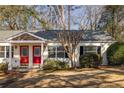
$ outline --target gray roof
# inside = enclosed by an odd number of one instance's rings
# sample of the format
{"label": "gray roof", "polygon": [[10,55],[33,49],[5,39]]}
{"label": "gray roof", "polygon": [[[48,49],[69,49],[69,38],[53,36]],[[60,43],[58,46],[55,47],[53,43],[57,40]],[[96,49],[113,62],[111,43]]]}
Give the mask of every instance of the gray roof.
{"label": "gray roof", "polygon": [[[112,41],[112,37],[106,32],[100,31],[83,31],[84,35],[83,33],[82,40],[80,41]],[[57,40],[56,32],[63,31],[61,30],[51,30],[47,31],[29,31],[29,33],[31,33],[42,38],[49,40]],[[6,41],[9,37],[14,36],[24,31],[0,31],[0,41]],[[79,31],[77,30],[71,30],[74,31]]]}
{"label": "gray roof", "polygon": [[23,31],[0,31],[0,41],[5,41],[10,37],[19,33]]}
{"label": "gray roof", "polygon": [[[5,41],[9,38],[13,36],[17,35],[25,31],[21,31],[19,30],[17,31],[13,30],[15,31],[11,30],[9,31],[0,31],[0,42],[4,42]],[[36,33],[38,31],[29,31],[29,33]]]}
{"label": "gray roof", "polygon": [[[83,33],[82,40],[80,41],[112,41],[112,37],[106,32],[100,31],[91,31],[87,30],[89,31],[83,31],[84,35]],[[47,31],[40,31],[34,34],[45,39],[50,40],[57,40],[56,32],[59,32],[59,30],[51,30]],[[73,31],[78,31],[76,30],[70,30]]]}
{"label": "gray roof", "polygon": [[84,35],[83,36],[82,41],[112,41],[113,40],[111,36],[109,36],[111,35],[106,32],[100,31],[84,31]]}

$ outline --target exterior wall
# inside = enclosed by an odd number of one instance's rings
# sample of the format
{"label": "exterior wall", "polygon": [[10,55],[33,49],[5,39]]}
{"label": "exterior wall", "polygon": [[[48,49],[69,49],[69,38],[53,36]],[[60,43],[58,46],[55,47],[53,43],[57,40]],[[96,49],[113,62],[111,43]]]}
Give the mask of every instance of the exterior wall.
{"label": "exterior wall", "polygon": [[[79,65],[80,50],[80,46],[101,46],[101,51],[102,61],[102,65],[107,65],[108,61],[107,60],[106,54],[108,53],[106,53],[107,49],[113,42],[106,43],[100,42],[102,43],[95,42],[97,43],[93,42],[81,42],[77,47],[75,52],[76,56],[75,58],[76,64],[78,67]],[[38,45],[42,46],[41,45],[41,43],[37,44],[39,43],[34,43],[36,44],[12,44],[13,47],[14,45],[14,55],[12,59],[12,67],[19,67],[20,65],[20,46],[27,45],[25,46],[29,46],[29,66],[27,67],[32,68],[33,64],[33,59],[32,54],[33,56],[32,52],[33,54],[33,46]],[[43,58],[44,60],[48,58],[48,46],[59,46],[62,44],[58,43],[49,43],[45,46],[47,47],[43,47]],[[67,58],[57,58],[57,59],[58,60],[66,62],[69,62],[69,66],[71,67],[71,61]],[[9,43],[1,43],[0,46],[9,46]],[[6,58],[0,58],[0,62],[1,62]],[[9,63],[9,58],[7,58],[6,59]],[[50,58],[55,60],[56,60],[56,59],[52,58]]]}
{"label": "exterior wall", "polygon": [[15,45],[17,46],[13,45],[14,47],[14,52],[12,60],[12,67],[19,67],[20,65],[20,61],[19,63],[20,59],[20,49],[19,45]]}
{"label": "exterior wall", "polygon": [[102,61],[102,65],[108,65],[107,54],[107,50],[110,45],[114,43],[115,42],[111,42],[107,43],[102,43],[101,46],[101,51]]}
{"label": "exterior wall", "polygon": [[[101,42],[81,42],[77,47],[75,53],[76,57],[75,55],[76,66],[77,66],[81,65],[79,64],[80,50],[80,46],[101,46],[101,53],[102,61],[102,65],[107,65],[108,64],[107,57],[107,53],[106,52],[108,48],[112,43],[113,45],[113,42],[107,42],[109,43]],[[60,46],[62,44],[58,43],[49,43],[48,46],[58,46],[56,45]],[[46,53],[48,57],[48,52],[46,49],[45,53],[46,51]],[[71,62],[69,62],[69,65],[71,65]],[[60,59],[58,60],[62,60],[64,59]],[[65,59],[68,60],[70,59]]]}
{"label": "exterior wall", "polygon": [[48,58],[48,46],[45,46],[43,50],[43,56],[44,60]]}

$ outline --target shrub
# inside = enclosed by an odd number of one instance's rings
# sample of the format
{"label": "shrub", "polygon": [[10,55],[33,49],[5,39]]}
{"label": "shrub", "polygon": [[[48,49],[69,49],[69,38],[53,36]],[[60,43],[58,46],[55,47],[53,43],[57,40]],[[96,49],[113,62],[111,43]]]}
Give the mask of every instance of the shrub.
{"label": "shrub", "polygon": [[108,48],[107,52],[108,64],[111,65],[124,65],[124,43],[120,43],[118,42],[113,44]]}
{"label": "shrub", "polygon": [[63,69],[67,69],[69,67],[67,63],[66,62],[62,62],[58,60],[45,60],[43,67],[44,70],[54,70]]}
{"label": "shrub", "polygon": [[59,69],[68,69],[69,67],[68,63],[64,62],[60,62],[60,60],[58,64],[59,66],[58,70]]}
{"label": "shrub", "polygon": [[80,60],[80,67],[98,67],[99,64],[100,66],[100,56],[96,54],[84,54],[86,55],[82,55],[79,60]]}
{"label": "shrub", "polygon": [[8,63],[0,63],[0,71],[4,71],[6,73],[8,69]]}

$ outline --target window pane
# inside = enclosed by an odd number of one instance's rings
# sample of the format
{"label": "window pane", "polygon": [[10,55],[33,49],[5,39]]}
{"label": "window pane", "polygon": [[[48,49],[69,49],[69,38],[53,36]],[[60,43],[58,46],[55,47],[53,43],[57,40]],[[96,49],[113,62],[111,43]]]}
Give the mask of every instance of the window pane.
{"label": "window pane", "polygon": [[55,52],[56,50],[56,46],[49,46],[48,49],[48,57],[51,58],[55,58],[56,56]]}
{"label": "window pane", "polygon": [[49,46],[48,49],[48,51],[55,51],[56,49],[56,47],[54,46]]}
{"label": "window pane", "polygon": [[0,51],[4,51],[4,46],[0,46]]}
{"label": "window pane", "polygon": [[4,58],[5,53],[4,52],[0,52],[0,58]]}
{"label": "window pane", "polygon": [[57,57],[60,58],[64,58],[64,52],[57,52]]}
{"label": "window pane", "polygon": [[83,46],[80,46],[80,56],[83,55]]}
{"label": "window pane", "polygon": [[23,46],[21,53],[21,56],[28,56],[28,48],[24,48]]}
{"label": "window pane", "polygon": [[68,58],[68,55],[65,51],[65,58]]}
{"label": "window pane", "polygon": [[9,51],[9,46],[7,46],[6,49],[6,51]]}
{"label": "window pane", "polygon": [[96,46],[87,46],[83,49],[86,51],[96,51]]}
{"label": "window pane", "polygon": [[6,58],[9,58],[9,51],[7,51],[6,54]]}
{"label": "window pane", "polygon": [[[7,51],[6,54],[6,58],[9,58],[9,51]],[[12,54],[12,58],[13,58],[14,52],[12,50],[11,54],[12,52],[11,56]]]}
{"label": "window pane", "polygon": [[51,58],[55,58],[55,52],[48,52],[48,57]]}
{"label": "window pane", "polygon": [[64,51],[64,48],[61,46],[57,46],[57,51]]}
{"label": "window pane", "polygon": [[34,50],[34,56],[40,56],[40,47],[35,47]]}
{"label": "window pane", "polygon": [[[9,46],[7,46],[6,49],[6,58],[9,58]],[[11,51],[13,52],[11,52],[12,54],[11,53],[13,59],[14,52],[14,48],[13,46]]]}

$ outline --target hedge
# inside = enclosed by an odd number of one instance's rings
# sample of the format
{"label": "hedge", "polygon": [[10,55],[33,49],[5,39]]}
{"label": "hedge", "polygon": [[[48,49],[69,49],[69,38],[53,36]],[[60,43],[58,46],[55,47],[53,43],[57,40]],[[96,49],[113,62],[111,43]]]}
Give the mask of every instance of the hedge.
{"label": "hedge", "polygon": [[113,44],[108,48],[107,53],[108,64],[111,65],[124,65],[124,43],[120,43],[118,42]]}

